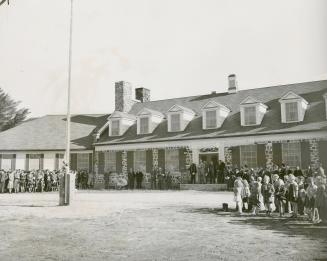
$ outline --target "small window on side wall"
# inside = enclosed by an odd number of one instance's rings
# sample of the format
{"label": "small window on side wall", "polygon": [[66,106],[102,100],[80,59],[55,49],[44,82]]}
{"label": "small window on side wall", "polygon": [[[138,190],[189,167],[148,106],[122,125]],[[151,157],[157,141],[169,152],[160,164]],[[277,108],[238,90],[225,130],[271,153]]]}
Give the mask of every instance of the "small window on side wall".
{"label": "small window on side wall", "polygon": [[286,103],[285,104],[285,112],[286,122],[294,122],[298,121],[298,102],[288,102]]}

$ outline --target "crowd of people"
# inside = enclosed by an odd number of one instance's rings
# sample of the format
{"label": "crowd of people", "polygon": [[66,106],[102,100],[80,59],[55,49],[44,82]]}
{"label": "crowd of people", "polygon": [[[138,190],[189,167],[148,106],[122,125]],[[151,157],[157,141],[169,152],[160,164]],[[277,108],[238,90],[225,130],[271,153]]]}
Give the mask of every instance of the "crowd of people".
{"label": "crowd of people", "polygon": [[16,170],[10,171],[0,170],[0,193],[8,193],[31,192],[58,191],[59,182],[59,171],[39,170],[28,171],[20,170]]}
{"label": "crowd of people", "polygon": [[265,169],[261,169],[257,171],[246,167],[239,169],[235,168],[227,171],[231,172],[227,176],[233,183],[234,199],[236,203],[236,208],[239,214],[243,214],[244,211],[249,212],[256,216],[260,211],[265,211],[266,215],[270,216],[273,212],[277,212],[281,217],[287,213],[296,218],[299,216],[306,216],[311,222],[316,223],[327,222],[327,201],[326,178],[324,170],[321,165],[317,170],[312,170],[310,167],[304,171],[297,167],[294,171],[283,164],[281,167],[275,166],[270,170]]}

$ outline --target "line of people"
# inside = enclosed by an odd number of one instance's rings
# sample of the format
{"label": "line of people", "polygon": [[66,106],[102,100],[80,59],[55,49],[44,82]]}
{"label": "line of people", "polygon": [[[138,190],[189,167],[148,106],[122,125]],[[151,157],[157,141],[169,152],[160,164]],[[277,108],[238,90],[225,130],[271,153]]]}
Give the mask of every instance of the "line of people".
{"label": "line of people", "polygon": [[[277,212],[281,217],[288,213],[291,217],[306,216],[313,223],[327,222],[327,203],[326,176],[321,166],[318,171],[312,173],[309,171],[303,171],[298,168],[295,170],[288,169],[286,172],[284,167],[270,171],[266,170],[261,173],[247,172],[248,173],[237,171],[233,187],[234,193],[234,199],[236,203],[236,209],[240,215],[245,211],[250,212],[255,216],[263,209],[266,213],[269,217],[273,212]],[[307,174],[304,177],[303,173]]]}
{"label": "line of people", "polygon": [[58,191],[59,181],[59,171],[40,170],[26,171],[22,170],[18,170],[8,171],[0,170],[0,193],[8,193],[31,192],[57,191]]}
{"label": "line of people", "polygon": [[224,183],[225,179],[225,174],[226,166],[224,162],[220,160],[216,163],[211,160],[208,164],[205,160],[200,160],[199,164],[192,163],[189,168],[190,178],[190,183],[193,184],[197,183],[202,184],[216,184],[216,183],[220,184]]}

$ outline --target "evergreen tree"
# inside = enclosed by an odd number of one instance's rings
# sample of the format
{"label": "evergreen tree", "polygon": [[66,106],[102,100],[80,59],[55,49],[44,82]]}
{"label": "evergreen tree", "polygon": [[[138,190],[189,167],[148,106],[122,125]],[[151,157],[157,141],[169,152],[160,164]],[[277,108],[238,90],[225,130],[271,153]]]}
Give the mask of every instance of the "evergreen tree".
{"label": "evergreen tree", "polygon": [[26,119],[27,115],[30,113],[28,109],[24,108],[18,109],[18,105],[20,104],[20,101],[15,101],[6,93],[0,87],[0,131],[3,131],[16,126]]}

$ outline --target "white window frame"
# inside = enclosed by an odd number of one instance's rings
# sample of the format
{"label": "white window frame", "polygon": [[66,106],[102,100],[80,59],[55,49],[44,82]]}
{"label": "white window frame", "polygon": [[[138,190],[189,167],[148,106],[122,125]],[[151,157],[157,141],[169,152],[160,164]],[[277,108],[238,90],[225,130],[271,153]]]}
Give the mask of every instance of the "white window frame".
{"label": "white window frame", "polygon": [[[147,116],[142,116],[144,117],[140,117],[139,120],[139,134],[149,134],[150,132],[150,118]],[[145,132],[142,128],[142,120],[146,120],[147,124],[147,129]]]}
{"label": "white window frame", "polygon": [[[34,154],[29,154],[29,163],[28,167],[29,165],[29,170],[40,170],[41,168],[41,161],[42,157],[41,154],[37,154],[33,153]],[[34,163],[33,164],[33,160],[38,160],[38,168],[33,168],[31,167]]]}
{"label": "white window frame", "polygon": [[[243,120],[244,126],[252,126],[257,125],[258,116],[257,107],[256,105],[250,105],[248,106],[243,106]],[[255,119],[254,123],[247,123],[246,120],[248,117],[248,112],[245,111],[248,109],[254,109],[254,115]]]}
{"label": "white window frame", "polygon": [[[216,129],[218,124],[218,110],[216,109],[208,109],[204,111],[205,123],[205,129]],[[208,126],[208,117],[207,113],[211,113],[214,112],[215,114],[215,118],[214,116],[215,122],[216,123],[212,126]]]}
{"label": "white window frame", "polygon": [[[246,165],[250,168],[257,168],[258,164],[257,145],[253,144],[249,145],[244,145],[240,146],[240,165],[242,166]],[[249,153],[247,156],[246,153]],[[250,158],[250,162],[249,160]]]}
{"label": "white window frame", "polygon": [[[110,136],[120,136],[121,124],[121,120],[119,119],[111,119],[110,122]],[[118,122],[118,134],[114,133],[113,130],[114,130],[113,125],[114,122]]]}
{"label": "white window frame", "polygon": [[[170,125],[170,132],[180,132],[182,128],[181,129],[182,119],[182,114],[180,113],[173,113],[169,115]],[[172,120],[174,116],[178,116],[179,118],[179,123],[178,130],[174,129],[173,128],[173,120]]]}
{"label": "white window frame", "polygon": [[[300,142],[283,142],[282,145],[282,159],[284,163],[288,166],[292,168],[296,168],[297,166],[301,167],[302,161],[301,156],[301,146]],[[295,160],[289,158],[293,158],[295,157],[299,158],[295,164],[291,164],[293,160],[295,163]],[[290,151],[286,151],[290,149],[290,146],[294,146],[296,148],[291,148],[291,150]]]}
{"label": "white window frame", "polygon": [[[284,103],[285,117],[285,122],[288,123],[299,122],[299,102],[297,101],[288,101],[290,102],[286,102]],[[287,106],[291,105],[289,104],[295,104],[296,110],[297,119],[295,120],[288,120]]]}
{"label": "white window frame", "polygon": [[[14,157],[14,154],[2,154],[1,161],[2,161],[1,164],[1,169],[4,169],[6,171],[10,171],[14,170],[12,169]],[[10,167],[9,169],[4,167],[4,163],[6,160],[6,163],[10,163]]]}

